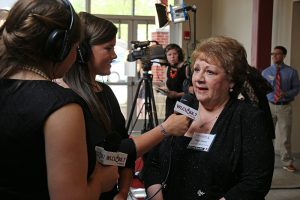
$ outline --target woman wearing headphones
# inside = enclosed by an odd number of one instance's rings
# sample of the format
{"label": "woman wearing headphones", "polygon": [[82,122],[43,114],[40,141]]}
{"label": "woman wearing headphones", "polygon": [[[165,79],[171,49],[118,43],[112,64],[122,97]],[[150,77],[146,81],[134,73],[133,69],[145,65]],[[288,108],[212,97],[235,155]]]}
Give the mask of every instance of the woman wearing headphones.
{"label": "woman wearing headphones", "polygon": [[61,78],[74,62],[76,57],[76,49],[81,37],[81,24],[70,3],[66,0],[19,0],[11,9],[6,21],[0,29],[0,132],[0,155],[1,159],[0,172],[0,199],[36,199],[43,200],[47,199],[78,200],[97,200],[101,193],[110,190],[118,178],[117,166],[103,166],[96,162],[96,156],[95,151],[87,141],[89,134],[84,121],[90,117],[86,111],[86,105],[80,97],[71,90],[63,88],[52,82],[53,79]]}
{"label": "woman wearing headphones", "polygon": [[184,62],[184,55],[182,49],[176,44],[170,44],[166,46],[165,51],[168,63],[167,72],[167,78],[166,85],[168,90],[167,91],[166,105],[165,114],[165,119],[167,119],[170,115],[174,113],[174,109],[176,102],[180,100],[180,99],[184,94],[183,88],[183,84],[186,79],[188,76],[189,68],[188,64]]}

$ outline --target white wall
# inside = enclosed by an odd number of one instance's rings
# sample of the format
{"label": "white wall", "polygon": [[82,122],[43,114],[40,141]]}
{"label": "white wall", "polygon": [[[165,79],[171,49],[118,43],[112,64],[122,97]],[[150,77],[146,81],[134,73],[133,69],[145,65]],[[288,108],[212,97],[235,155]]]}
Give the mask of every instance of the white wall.
{"label": "white wall", "polygon": [[[211,36],[212,26],[212,1],[210,0],[186,0],[185,3],[190,6],[194,5],[197,7],[196,16],[196,43],[198,43],[202,40]],[[190,11],[187,13],[189,13],[191,24],[191,34],[190,49],[190,53],[191,55],[193,49],[192,47],[193,39],[194,17],[194,13]],[[183,30],[185,31],[190,30],[189,27],[189,22],[187,22],[189,21],[183,22]],[[186,51],[186,41],[183,40],[182,48]]]}
{"label": "white wall", "polygon": [[[248,55],[248,61],[250,64],[251,54],[252,28],[252,11],[253,7],[252,0],[213,0],[209,1],[199,0],[185,0],[186,4],[189,5],[195,4],[198,8],[197,19],[197,41],[212,35],[224,35],[232,37],[236,39],[244,45]],[[285,63],[291,65],[298,70],[298,74],[300,75],[300,25],[299,21],[300,11],[300,0],[274,0],[273,12],[272,37],[272,47],[278,45],[282,45],[286,47],[288,51],[288,54],[285,60]],[[300,158],[300,125],[299,121],[300,117],[300,95],[298,95],[293,103],[293,112],[292,145],[292,151]],[[278,150],[278,146],[276,142],[275,149]]]}
{"label": "white wall", "polygon": [[[247,52],[248,56],[248,60],[250,63],[251,56],[252,22],[252,0],[190,0],[185,0],[187,5],[197,5],[197,26],[196,30],[197,32],[196,37],[199,42],[204,39],[213,35],[223,35],[232,37],[236,39],[243,44]],[[184,30],[188,30],[188,25],[186,21],[183,26]],[[191,20],[194,15],[191,14]]]}
{"label": "white wall", "polygon": [[246,50],[248,62],[251,63],[251,51],[252,29],[252,0],[213,0],[212,23],[212,35],[223,35],[232,37],[236,39],[243,44]]}

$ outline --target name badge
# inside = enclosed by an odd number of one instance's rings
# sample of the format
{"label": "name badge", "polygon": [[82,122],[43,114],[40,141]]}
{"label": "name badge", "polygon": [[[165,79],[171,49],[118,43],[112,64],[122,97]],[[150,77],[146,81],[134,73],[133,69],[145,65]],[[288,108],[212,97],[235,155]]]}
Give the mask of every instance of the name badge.
{"label": "name badge", "polygon": [[216,135],[215,134],[199,133],[194,133],[192,138],[187,148],[191,149],[195,149],[196,150],[208,152],[214,140]]}

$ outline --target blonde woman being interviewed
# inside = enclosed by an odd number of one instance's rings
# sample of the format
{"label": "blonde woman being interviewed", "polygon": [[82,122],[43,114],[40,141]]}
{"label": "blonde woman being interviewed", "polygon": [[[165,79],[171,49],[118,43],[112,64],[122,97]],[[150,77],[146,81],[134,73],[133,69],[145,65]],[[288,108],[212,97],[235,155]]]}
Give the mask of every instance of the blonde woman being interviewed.
{"label": "blonde woman being interviewed", "polygon": [[[263,200],[270,188],[274,166],[274,153],[271,135],[267,117],[270,117],[262,109],[251,103],[236,98],[246,84],[249,68],[244,47],[234,39],[220,36],[207,39],[202,42],[193,53],[193,75],[192,79],[194,91],[199,103],[198,115],[185,136],[173,138],[166,138],[156,150],[151,152],[145,165],[145,183],[149,196],[153,196],[158,191],[153,199],[171,200],[175,199],[188,200],[225,200]],[[161,184],[164,186],[160,192]]]}

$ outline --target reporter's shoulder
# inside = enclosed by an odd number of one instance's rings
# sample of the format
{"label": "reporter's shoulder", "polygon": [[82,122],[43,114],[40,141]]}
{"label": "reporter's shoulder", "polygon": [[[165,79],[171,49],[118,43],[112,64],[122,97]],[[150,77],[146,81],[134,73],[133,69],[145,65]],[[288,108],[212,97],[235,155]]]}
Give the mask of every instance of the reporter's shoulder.
{"label": "reporter's shoulder", "polygon": [[50,82],[52,83],[41,85],[39,89],[44,90],[44,92],[40,94],[42,98],[50,100],[54,102],[66,102],[82,104],[83,103],[83,99],[71,89],[69,88],[65,88],[60,86],[54,82]]}
{"label": "reporter's shoulder", "polygon": [[32,90],[32,93],[33,97],[31,101],[32,101],[32,105],[36,105],[34,106],[42,113],[47,116],[48,115],[64,106],[68,104],[78,104],[78,106],[83,107],[85,106],[85,103],[83,99],[77,94],[72,90],[68,88],[64,88],[60,86],[54,82],[46,82],[46,81],[39,84],[36,84]]}

